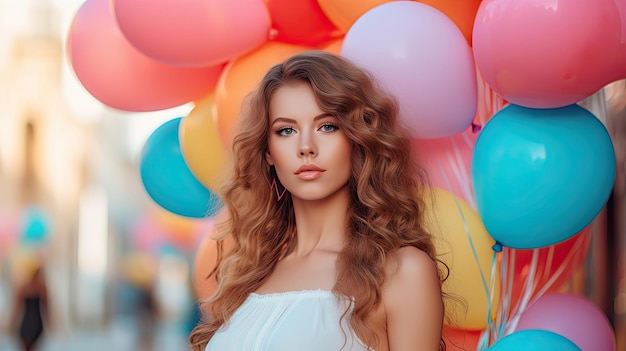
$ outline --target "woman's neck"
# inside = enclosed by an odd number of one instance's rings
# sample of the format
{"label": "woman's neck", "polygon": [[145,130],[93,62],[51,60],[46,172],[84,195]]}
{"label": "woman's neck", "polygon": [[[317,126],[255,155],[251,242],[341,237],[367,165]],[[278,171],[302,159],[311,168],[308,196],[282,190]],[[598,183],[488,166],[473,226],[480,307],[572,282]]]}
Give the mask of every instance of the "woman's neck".
{"label": "woman's neck", "polygon": [[314,251],[318,250],[340,252],[344,245],[348,222],[349,192],[347,187],[345,187],[328,198],[314,201],[307,201],[295,198],[293,200],[297,234],[297,244],[291,255],[299,257],[308,255]]}

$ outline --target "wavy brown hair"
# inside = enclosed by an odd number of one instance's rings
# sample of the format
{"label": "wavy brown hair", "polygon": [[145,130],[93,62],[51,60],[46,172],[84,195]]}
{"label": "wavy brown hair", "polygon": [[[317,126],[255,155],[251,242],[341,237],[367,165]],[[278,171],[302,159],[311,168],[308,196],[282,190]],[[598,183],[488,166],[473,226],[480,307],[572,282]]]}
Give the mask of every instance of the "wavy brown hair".
{"label": "wavy brown hair", "polygon": [[[346,243],[337,260],[338,279],[332,291],[338,296],[354,297],[354,303],[350,322],[357,335],[372,349],[378,344],[378,337],[366,321],[381,303],[381,292],[386,280],[385,268],[389,258],[398,249],[405,246],[413,246],[429,254],[436,261],[431,235],[425,229],[422,218],[425,206],[426,174],[416,163],[412,153],[412,139],[398,117],[398,105],[393,98],[378,87],[374,79],[366,72],[344,58],[324,51],[310,51],[292,57],[270,69],[256,90],[249,96],[240,120],[240,126],[232,144],[233,174],[222,189],[221,196],[229,212],[226,233],[232,237],[232,249],[221,258],[214,272],[219,282],[217,291],[206,303],[211,314],[206,321],[197,326],[190,335],[190,345],[194,351],[203,351],[208,341],[242,304],[251,293],[258,289],[273,270],[277,262],[294,249],[296,242],[295,218],[289,194],[278,202],[270,187],[272,170],[264,158],[268,145],[270,99],[277,90],[290,82],[303,81],[311,85],[321,110],[337,118],[340,128],[352,142],[352,174],[348,182],[351,198],[348,210],[349,232]],[[440,275],[442,282],[447,274],[440,268]]]}

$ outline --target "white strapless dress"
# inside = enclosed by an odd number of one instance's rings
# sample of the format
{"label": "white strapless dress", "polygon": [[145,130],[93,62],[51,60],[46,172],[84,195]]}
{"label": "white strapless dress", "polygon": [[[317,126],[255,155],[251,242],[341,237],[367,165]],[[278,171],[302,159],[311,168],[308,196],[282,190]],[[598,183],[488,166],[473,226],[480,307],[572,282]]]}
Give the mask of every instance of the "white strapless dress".
{"label": "white strapless dress", "polygon": [[207,345],[205,351],[364,351],[368,348],[359,340],[349,324],[350,313],[340,317],[350,308],[349,299],[339,300],[331,291],[319,290],[303,290],[290,292],[263,294],[252,293],[233,315],[230,320],[217,331]]}

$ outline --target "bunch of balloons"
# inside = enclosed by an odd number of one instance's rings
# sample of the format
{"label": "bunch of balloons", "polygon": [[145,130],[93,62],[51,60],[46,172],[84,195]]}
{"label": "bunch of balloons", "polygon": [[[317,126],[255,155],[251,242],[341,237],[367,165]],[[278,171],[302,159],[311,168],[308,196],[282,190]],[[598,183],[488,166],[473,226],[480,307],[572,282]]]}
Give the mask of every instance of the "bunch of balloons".
{"label": "bunch of balloons", "polygon": [[[429,173],[435,196],[428,224],[435,236],[438,253],[452,270],[443,290],[464,300],[466,306],[447,305],[451,317],[443,333],[450,349],[523,350],[532,341],[535,350],[613,350],[613,334],[603,314],[582,297],[557,296],[561,304],[546,302],[581,264],[614,182],[615,158],[609,133],[595,115],[577,104],[610,83],[626,77],[626,1],[616,0],[427,0],[415,1],[359,0],[160,0],[147,6],[140,0],[85,0],[68,31],[67,52],[76,77],[91,94],[110,108],[126,111],[155,111],[191,102],[195,105],[189,116],[178,116],[155,130],[144,147],[140,169],[142,182],[149,196],[162,208],[183,217],[206,218],[217,214],[223,204],[216,195],[242,100],[255,86],[269,67],[294,54],[313,49],[330,51],[346,57],[373,73],[382,85],[398,99],[402,119],[414,135],[416,154]],[[197,286],[204,286],[204,296],[213,288],[200,281],[214,266],[214,235],[207,235],[197,254]],[[589,326],[576,331],[567,321]],[[570,325],[568,331],[554,326]]]}

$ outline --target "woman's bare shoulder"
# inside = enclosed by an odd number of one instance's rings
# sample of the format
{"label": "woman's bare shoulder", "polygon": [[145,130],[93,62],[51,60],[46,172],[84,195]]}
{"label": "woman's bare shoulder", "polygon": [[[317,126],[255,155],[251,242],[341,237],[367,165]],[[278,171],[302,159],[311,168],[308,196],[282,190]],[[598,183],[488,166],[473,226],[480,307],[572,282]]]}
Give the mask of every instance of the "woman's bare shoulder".
{"label": "woman's bare shoulder", "polygon": [[443,302],[440,281],[436,263],[426,252],[414,247],[404,247],[396,251],[388,264],[390,271],[387,283],[383,291],[383,302],[385,311],[388,339],[391,350],[409,350],[417,344],[424,346],[419,350],[438,350],[443,322]]}

